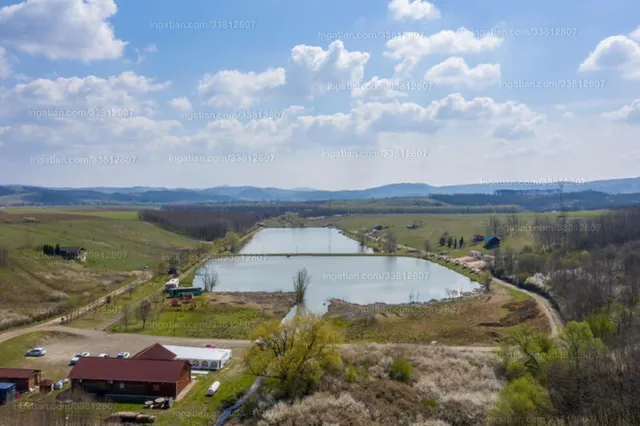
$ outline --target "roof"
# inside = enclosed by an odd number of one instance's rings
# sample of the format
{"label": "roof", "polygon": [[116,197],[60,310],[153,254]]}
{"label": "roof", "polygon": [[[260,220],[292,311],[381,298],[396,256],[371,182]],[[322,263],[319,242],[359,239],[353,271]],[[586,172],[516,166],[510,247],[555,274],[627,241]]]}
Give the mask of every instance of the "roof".
{"label": "roof", "polygon": [[34,374],[39,372],[42,370],[34,369],[12,368],[0,368],[0,377],[4,378],[21,379],[26,379],[30,378]]}
{"label": "roof", "polygon": [[485,242],[486,240],[487,242],[493,240],[493,239],[497,239],[499,240],[496,236],[490,235],[492,236],[488,236],[485,238]]}
{"label": "roof", "polygon": [[75,247],[69,246],[71,247],[59,247],[60,251],[66,252],[68,253],[77,252],[85,249],[82,247]]}
{"label": "roof", "polygon": [[80,358],[69,374],[69,379],[108,380],[131,382],[170,383],[177,382],[187,362],[180,360],[154,360],[130,358],[109,358],[86,357]]}
{"label": "roof", "polygon": [[0,390],[5,390],[17,387],[15,383],[9,383],[3,382],[1,383],[0,384]]}
{"label": "roof", "polygon": [[54,384],[54,382],[53,381],[49,379],[44,379],[46,380],[42,380],[39,384],[39,386],[50,386]]}
{"label": "roof", "polygon": [[142,350],[133,356],[132,358],[137,359],[160,360],[172,360],[176,358],[176,354],[167,349],[159,343],[156,343]]}
{"label": "roof", "polygon": [[222,360],[229,357],[231,350],[227,349],[207,348],[190,347],[169,345],[163,345],[165,349],[170,351],[175,354],[178,359],[199,360]]}

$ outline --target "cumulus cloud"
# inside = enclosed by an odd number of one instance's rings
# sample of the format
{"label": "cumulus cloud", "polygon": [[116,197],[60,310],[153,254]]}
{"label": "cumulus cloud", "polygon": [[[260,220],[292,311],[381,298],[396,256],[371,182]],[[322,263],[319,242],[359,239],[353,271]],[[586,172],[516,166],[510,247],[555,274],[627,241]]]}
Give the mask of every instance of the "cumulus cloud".
{"label": "cumulus cloud", "polygon": [[135,50],[137,58],[137,64],[141,64],[146,58],[146,56],[142,54],[154,53],[158,52],[157,46],[154,44],[150,44],[145,47],[141,50],[137,48]]}
{"label": "cumulus cloud", "polygon": [[463,54],[479,53],[495,49],[501,45],[504,39],[491,34],[480,37],[476,37],[472,32],[461,26],[457,31],[445,30],[429,36],[409,32],[389,40],[386,44],[385,56],[401,62],[396,66],[396,75],[403,75],[409,73],[422,58],[426,56],[438,54],[458,55]]}
{"label": "cumulus cloud", "polygon": [[257,104],[260,100],[273,94],[277,88],[285,84],[285,70],[282,68],[270,68],[266,71],[261,73],[249,72],[245,73],[235,70],[228,70],[220,71],[214,74],[205,74],[199,83],[198,88],[200,95],[204,97],[207,104],[217,107],[225,107],[237,109],[247,108]]}
{"label": "cumulus cloud", "polygon": [[29,0],[24,2],[0,8],[0,40],[31,54],[42,55],[50,59],[76,59],[88,62],[93,60],[112,59],[120,58],[127,43],[116,38],[112,25],[108,21],[118,10],[114,0]]}
{"label": "cumulus cloud", "polygon": [[635,99],[630,105],[626,105],[619,109],[615,111],[603,114],[603,117],[611,120],[616,121],[625,122],[631,124],[640,124],[640,99]]}
{"label": "cumulus cloud", "polygon": [[470,68],[462,57],[451,57],[431,68],[425,74],[424,79],[435,84],[440,85],[466,86],[472,88],[479,88],[500,82],[501,73],[499,64],[481,64],[474,67]]}
{"label": "cumulus cloud", "polygon": [[1,46],[0,47],[0,79],[4,79],[9,77],[12,73],[11,68],[7,55],[6,49]]}
{"label": "cumulus cloud", "polygon": [[603,70],[613,70],[622,73],[623,77],[630,79],[640,79],[640,27],[628,35],[619,35],[611,36],[599,42],[596,47],[579,66],[579,72]]}
{"label": "cumulus cloud", "polygon": [[175,98],[171,100],[168,102],[169,106],[173,108],[181,111],[188,112],[192,110],[192,105],[188,98],[184,97],[179,97],[181,98]]}
{"label": "cumulus cloud", "polygon": [[211,74],[207,74],[200,80],[198,90],[207,104],[220,108],[224,107],[237,109],[248,108],[271,96],[281,95],[314,97],[336,89],[349,90],[349,85],[361,83],[364,73],[364,68],[370,57],[370,53],[346,50],[342,41],[336,40],[325,50],[320,46],[297,45],[292,48],[290,59],[285,68],[270,68],[262,73],[250,72],[244,73],[237,70],[226,70]]}
{"label": "cumulus cloud", "polygon": [[413,20],[432,20],[440,18],[441,16],[439,9],[434,5],[424,0],[391,0],[388,5],[388,9],[393,19],[398,20],[406,19]]}

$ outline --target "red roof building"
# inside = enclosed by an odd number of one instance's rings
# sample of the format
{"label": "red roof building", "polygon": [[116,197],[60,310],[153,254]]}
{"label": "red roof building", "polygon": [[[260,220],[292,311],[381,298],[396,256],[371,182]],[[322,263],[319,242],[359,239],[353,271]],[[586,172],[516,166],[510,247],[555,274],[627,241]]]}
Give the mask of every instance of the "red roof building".
{"label": "red roof building", "polygon": [[156,343],[139,352],[132,357],[134,359],[162,360],[173,360],[176,358],[176,354],[167,349],[163,345]]}
{"label": "red roof building", "polygon": [[40,380],[41,370],[37,369],[15,368],[0,368],[0,382],[16,383],[16,390],[21,393],[28,392],[32,389],[36,389],[39,385]]}
{"label": "red roof building", "polygon": [[69,373],[72,388],[81,388],[85,391],[100,396],[118,397],[122,396],[146,398],[170,397],[175,399],[180,393],[191,381],[191,367],[188,362],[180,360],[169,360],[126,358],[110,358],[84,357],[79,359],[77,363]]}

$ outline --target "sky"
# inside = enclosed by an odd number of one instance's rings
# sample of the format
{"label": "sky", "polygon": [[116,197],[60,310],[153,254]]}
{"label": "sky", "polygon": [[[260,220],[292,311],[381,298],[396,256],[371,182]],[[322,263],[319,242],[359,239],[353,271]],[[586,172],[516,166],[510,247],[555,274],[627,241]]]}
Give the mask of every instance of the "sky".
{"label": "sky", "polygon": [[2,0],[0,6],[0,183],[56,187],[127,186],[202,188],[225,185],[247,185],[284,188],[357,189],[404,182],[444,185],[509,181],[593,180],[639,176],[640,154],[640,2],[633,0],[539,0],[535,2],[504,0],[305,0],[162,1],[138,0]]}

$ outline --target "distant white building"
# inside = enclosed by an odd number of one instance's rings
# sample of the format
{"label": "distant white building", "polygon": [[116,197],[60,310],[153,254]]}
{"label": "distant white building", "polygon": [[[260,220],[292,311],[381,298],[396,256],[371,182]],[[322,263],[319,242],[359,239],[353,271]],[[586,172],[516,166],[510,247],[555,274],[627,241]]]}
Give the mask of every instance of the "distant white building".
{"label": "distant white building", "polygon": [[190,363],[192,370],[220,370],[232,358],[232,351],[229,349],[206,348],[171,345],[162,345],[157,343],[139,352],[133,358],[139,359],[184,360]]}

